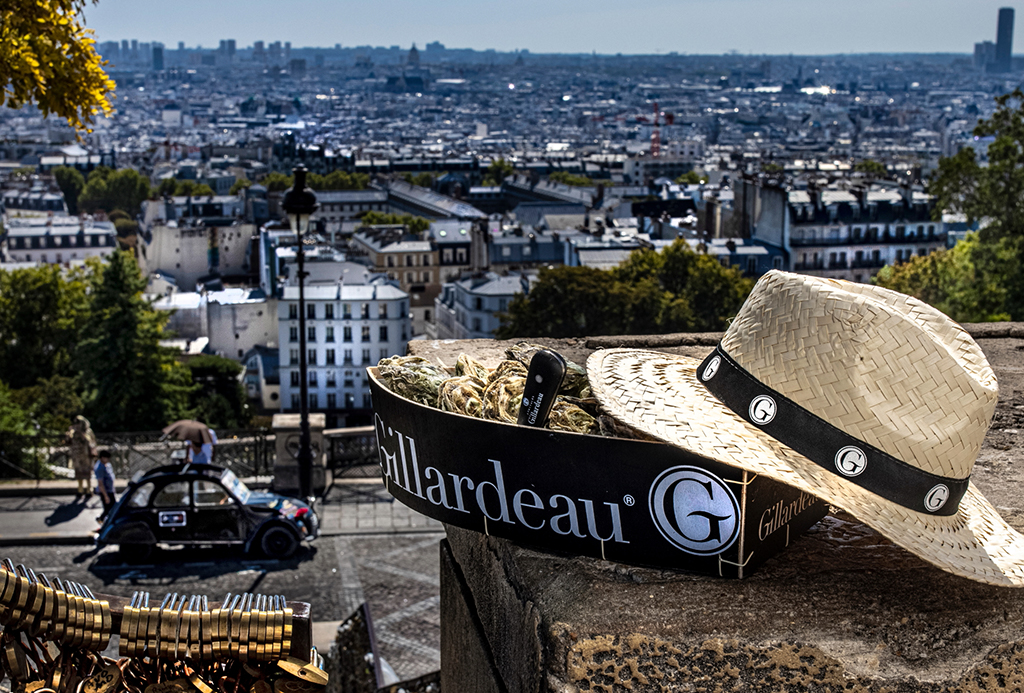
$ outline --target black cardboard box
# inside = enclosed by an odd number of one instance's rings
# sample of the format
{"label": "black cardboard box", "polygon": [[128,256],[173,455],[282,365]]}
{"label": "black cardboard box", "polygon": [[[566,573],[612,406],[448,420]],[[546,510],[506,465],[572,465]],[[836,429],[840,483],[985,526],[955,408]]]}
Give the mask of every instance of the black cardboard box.
{"label": "black cardboard box", "polygon": [[410,508],[439,521],[539,548],[633,564],[685,570],[727,577],[743,578],[828,513],[827,503],[792,487],[701,457],[666,444],[548,430],[479,419],[429,408],[394,394],[376,378],[376,368],[370,368],[370,378],[377,443],[383,479],[389,492]]}

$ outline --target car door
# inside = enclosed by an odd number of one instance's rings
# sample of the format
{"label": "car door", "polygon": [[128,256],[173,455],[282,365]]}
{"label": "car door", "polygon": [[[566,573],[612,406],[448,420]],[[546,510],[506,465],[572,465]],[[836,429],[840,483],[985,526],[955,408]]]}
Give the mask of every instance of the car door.
{"label": "car door", "polygon": [[156,491],[150,505],[150,510],[153,516],[152,523],[157,542],[178,543],[190,541],[191,526],[190,519],[190,495],[191,483],[187,480],[172,480]]}
{"label": "car door", "polygon": [[195,541],[203,543],[234,543],[242,540],[241,528],[242,512],[236,499],[218,481],[210,479],[193,481],[193,520],[192,535]]}

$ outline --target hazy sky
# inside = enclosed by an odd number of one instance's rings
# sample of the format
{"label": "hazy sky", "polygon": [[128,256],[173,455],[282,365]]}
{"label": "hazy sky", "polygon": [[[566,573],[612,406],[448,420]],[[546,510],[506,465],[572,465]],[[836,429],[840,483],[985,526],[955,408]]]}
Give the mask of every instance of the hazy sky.
{"label": "hazy sky", "polygon": [[[86,9],[87,22],[101,41],[126,39],[155,40],[174,48],[179,40],[190,46],[216,47],[220,39],[234,38],[240,48],[258,40],[292,41],[293,46],[419,45],[437,40],[449,47],[508,50],[524,47],[532,52],[667,53],[723,53],[734,49],[740,53],[799,54],[869,52],[972,52],[975,41],[995,40],[997,10],[1007,1],[985,0],[522,0],[499,2],[491,0],[244,0],[102,0]],[[1024,18],[1017,16],[1017,35],[1024,31]]]}

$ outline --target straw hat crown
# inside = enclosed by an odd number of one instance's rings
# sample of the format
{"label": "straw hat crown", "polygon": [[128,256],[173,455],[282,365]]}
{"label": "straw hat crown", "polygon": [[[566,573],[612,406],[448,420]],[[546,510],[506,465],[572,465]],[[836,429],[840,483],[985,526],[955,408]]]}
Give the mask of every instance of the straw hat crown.
{"label": "straw hat crown", "polygon": [[969,477],[997,403],[997,380],[979,346],[955,323],[934,308],[914,298],[874,286],[772,271],[761,279],[722,339],[721,347],[738,365],[769,387],[848,434],[918,468],[943,477],[962,479]]}

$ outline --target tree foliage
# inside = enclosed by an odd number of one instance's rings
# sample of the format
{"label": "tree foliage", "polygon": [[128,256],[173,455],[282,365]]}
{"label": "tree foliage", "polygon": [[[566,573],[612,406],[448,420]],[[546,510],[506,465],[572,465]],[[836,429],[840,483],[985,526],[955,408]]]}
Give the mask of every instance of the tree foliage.
{"label": "tree foliage", "polygon": [[620,267],[608,271],[585,267],[562,267],[543,269],[527,295],[518,295],[513,299],[497,333],[498,338],[537,337],[576,337],[597,335],[647,334],[693,331],[720,331],[737,311],[752,287],[752,281],[742,277],[738,270],[723,267],[713,257],[695,252],[681,239],[660,253],[647,249],[636,250]]}
{"label": "tree foliage", "polygon": [[0,272],[0,380],[17,389],[35,385],[38,381],[49,379],[56,375],[71,375],[74,352],[84,328],[91,277],[91,266],[66,273],[57,265],[44,265],[39,267]]}
{"label": "tree foliage", "polygon": [[361,220],[364,225],[405,225],[413,235],[421,235],[429,229],[431,221],[423,217],[406,214],[404,215],[383,213],[376,211],[369,211],[362,214]]}
{"label": "tree foliage", "polygon": [[977,234],[969,234],[967,238],[952,248],[940,250],[926,256],[917,256],[900,265],[888,265],[882,268],[874,280],[877,285],[917,297],[959,322],[984,322],[1010,320],[1010,315],[1005,311],[1007,288],[1000,279],[1012,271],[1017,263],[1015,255],[1005,242],[994,245],[983,243]]}
{"label": "tree foliage", "polygon": [[548,177],[550,181],[556,182],[571,186],[590,186],[595,183],[589,178],[584,176],[575,175],[565,171],[556,171],[551,173]]}
{"label": "tree foliage", "polygon": [[188,398],[193,388],[189,371],[175,360],[172,353],[159,345],[168,315],[151,307],[142,295],[146,283],[132,255],[119,251],[112,254],[95,282],[88,324],[79,348],[79,363],[83,380],[87,415],[99,431],[153,430],[188,413]]}
{"label": "tree foliage", "polygon": [[58,167],[53,170],[54,177],[64,196],[69,213],[73,215],[78,214],[78,199],[85,185],[85,177],[76,169],[68,167]]}
{"label": "tree foliage", "polygon": [[490,186],[495,186],[500,185],[505,178],[516,173],[514,166],[503,158],[500,157],[491,163],[485,171],[481,185]]}
{"label": "tree foliage", "polygon": [[881,284],[921,298],[961,321],[978,321],[1002,319],[1024,320],[1024,164],[1024,92],[1019,89],[996,98],[997,109],[989,119],[980,121],[973,131],[978,138],[990,138],[987,166],[979,163],[974,148],[966,147],[953,156],[941,159],[929,182],[929,192],[937,197],[936,216],[947,211],[964,215],[969,223],[981,221],[983,226],[975,239],[933,259],[915,259],[903,267],[886,270],[877,281]]}
{"label": "tree foliage", "polygon": [[91,172],[78,199],[78,207],[87,214],[99,211],[111,212],[116,209],[121,209],[133,217],[139,214],[142,202],[150,197],[150,187],[148,179],[132,169],[113,170],[106,167],[99,167]]}
{"label": "tree foliage", "polygon": [[111,100],[115,85],[103,70],[104,62],[96,52],[92,31],[85,28],[83,13],[86,4],[85,0],[5,0],[0,8],[0,105],[16,108],[33,101],[45,115],[56,114],[78,130],[87,129],[97,114],[112,114]]}
{"label": "tree foliage", "polygon": [[418,174],[406,173],[403,177],[405,181],[412,185],[429,188],[433,188],[435,176],[427,172],[422,172]]}
{"label": "tree foliage", "polygon": [[702,176],[692,170],[681,175],[675,179],[675,183],[680,184],[686,184],[695,185],[708,182],[707,176]]}
{"label": "tree foliage", "polygon": [[235,195],[251,187],[252,183],[249,179],[243,177],[236,180],[229,191],[229,194]]}
{"label": "tree foliage", "polygon": [[886,179],[890,177],[887,168],[881,163],[872,159],[864,159],[854,164],[853,170],[857,172],[861,172],[872,178],[879,179]]}
{"label": "tree foliage", "polygon": [[[325,175],[307,173],[307,186],[315,191],[344,190],[363,190],[369,185],[369,176],[361,173],[348,173],[344,171],[337,170]],[[293,186],[293,177],[284,173],[276,171],[267,175],[261,182],[269,192],[282,192]]]}
{"label": "tree foliage", "polygon": [[191,373],[191,378],[196,387],[190,398],[191,416],[217,428],[240,428],[249,424],[251,417],[247,399],[239,377],[244,369],[242,365],[230,359],[212,355],[202,355],[188,361],[187,366]]}

